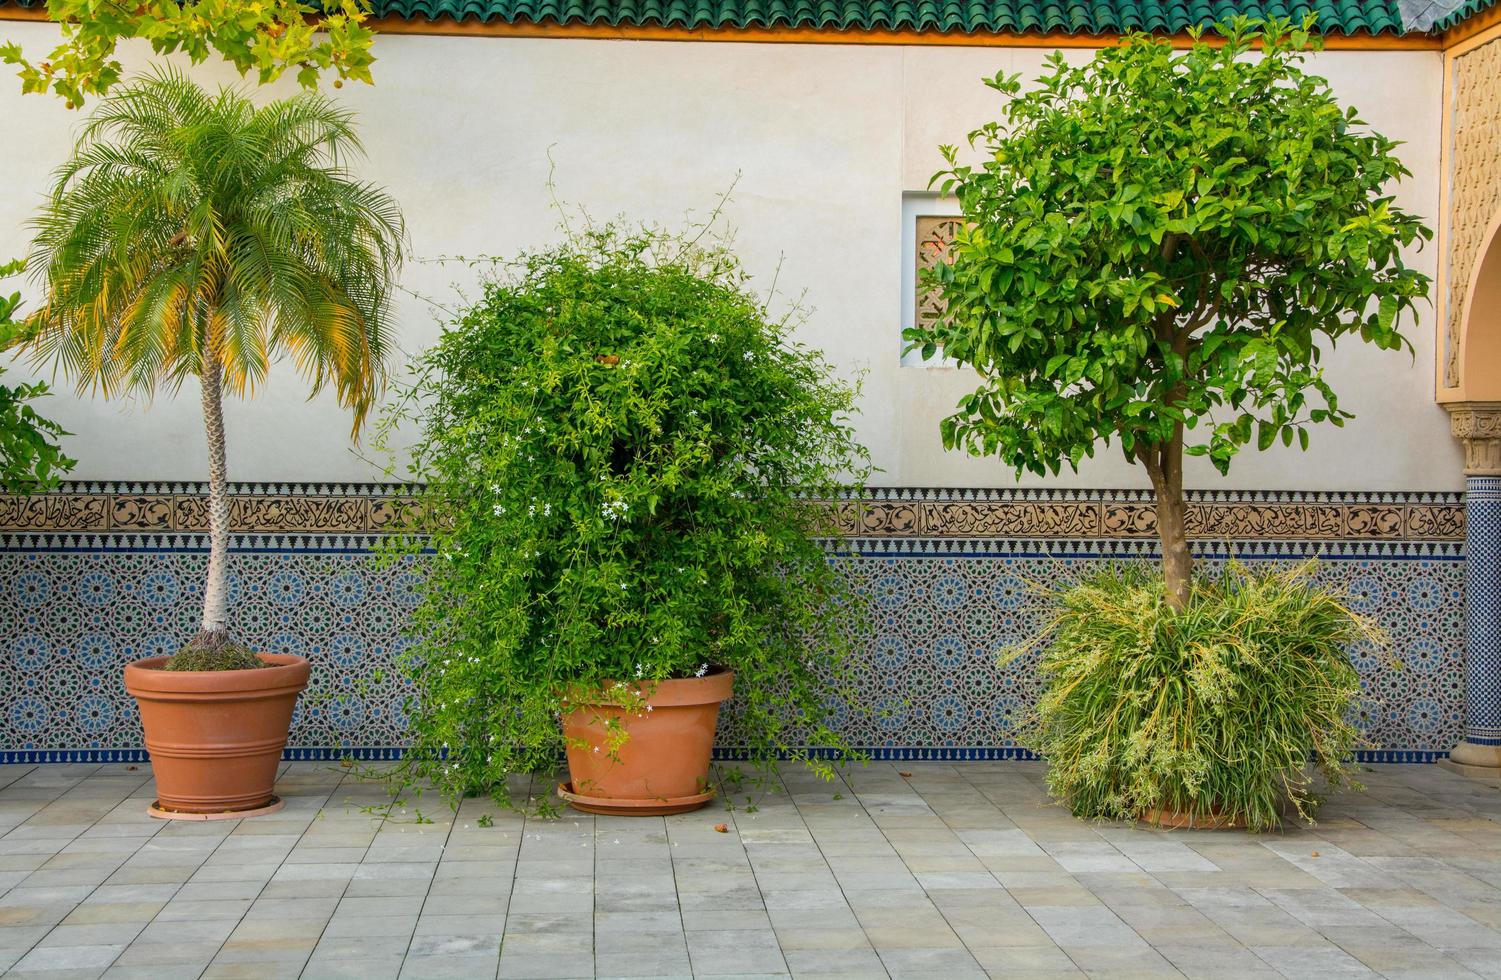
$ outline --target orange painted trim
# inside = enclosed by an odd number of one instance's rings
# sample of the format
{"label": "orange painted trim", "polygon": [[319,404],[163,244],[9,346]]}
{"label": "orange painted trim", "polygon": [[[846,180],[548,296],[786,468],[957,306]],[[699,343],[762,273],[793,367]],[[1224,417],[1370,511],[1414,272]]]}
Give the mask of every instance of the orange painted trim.
{"label": "orange painted trim", "polygon": [[1436,399],[1440,404],[1449,400],[1458,389],[1447,385],[1448,364],[1450,347],[1448,338],[1449,288],[1450,263],[1448,257],[1450,230],[1450,199],[1452,191],[1454,95],[1454,69],[1456,58],[1446,51],[1443,57],[1439,150],[1439,196],[1435,242],[1437,269],[1431,294],[1434,314],[1434,378]]}
{"label": "orange painted trim", "polygon": [[[1477,16],[1445,34],[1446,41],[1445,58],[1454,59],[1501,37],[1501,4],[1485,13]],[[1450,39],[1450,33],[1465,27],[1463,33]]]}
{"label": "orange painted trim", "polygon": [[[1089,34],[989,32],[974,33],[878,29],[766,28],[700,28],[591,24],[571,24],[466,20],[460,22],[445,14],[434,20],[408,19],[396,17],[373,18],[365,23],[375,31],[387,34],[502,37],[762,43],[942,46],[1037,48],[1100,48],[1120,44],[1121,34]],[[1333,50],[1441,50],[1444,45],[1441,35],[1378,35],[1325,35],[1324,47]],[[44,9],[0,6],[0,20],[40,21],[48,19]],[[1193,42],[1185,33],[1170,36],[1175,47],[1186,47]]]}
{"label": "orange painted trim", "polygon": [[1472,16],[1443,32],[1442,37],[1444,51],[1457,48],[1468,49],[1493,39],[1493,36],[1483,38],[1479,36],[1501,30],[1501,3],[1483,12]]}

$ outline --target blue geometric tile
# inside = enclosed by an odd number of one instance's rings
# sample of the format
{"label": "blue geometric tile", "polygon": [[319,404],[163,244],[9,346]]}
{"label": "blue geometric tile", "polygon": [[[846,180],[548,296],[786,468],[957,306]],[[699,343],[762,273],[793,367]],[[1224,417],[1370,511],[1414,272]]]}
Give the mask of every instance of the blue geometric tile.
{"label": "blue geometric tile", "polygon": [[[1106,557],[1148,560],[1150,550],[1104,542],[910,542],[870,541],[839,561],[856,586],[875,599],[854,678],[859,698],[873,713],[839,708],[851,743],[886,751],[1000,752],[1015,744],[1015,729],[1038,696],[1035,655],[998,668],[998,656],[1039,629],[1048,608],[1042,590],[1072,582]],[[70,750],[139,750],[139,718],[119,679],[126,661],[175,650],[196,629],[205,559],[197,538],[162,538],[147,544],[102,537],[61,547],[40,539],[0,552],[0,645],[6,657],[0,680],[0,746],[32,754]],[[231,561],[235,595],[233,628],[262,651],[298,653],[313,661],[312,682],[298,709],[290,745],[309,752],[379,750],[403,744],[405,683],[389,668],[408,642],[400,632],[414,601],[415,567],[380,567],[369,553],[370,538],[287,537],[269,547],[260,539],[238,537]],[[1353,601],[1385,627],[1407,668],[1390,671],[1370,649],[1350,651],[1365,688],[1359,717],[1372,749],[1383,753],[1444,752],[1459,739],[1464,713],[1463,683],[1465,564],[1457,548],[1421,549],[1391,545],[1283,542],[1238,549],[1249,562],[1284,564],[1319,553],[1318,582],[1356,594]],[[735,752],[733,700],[720,738],[724,752]],[[1471,707],[1472,725],[1495,717],[1496,704]],[[1212,574],[1225,553],[1206,547],[1202,561]]]}

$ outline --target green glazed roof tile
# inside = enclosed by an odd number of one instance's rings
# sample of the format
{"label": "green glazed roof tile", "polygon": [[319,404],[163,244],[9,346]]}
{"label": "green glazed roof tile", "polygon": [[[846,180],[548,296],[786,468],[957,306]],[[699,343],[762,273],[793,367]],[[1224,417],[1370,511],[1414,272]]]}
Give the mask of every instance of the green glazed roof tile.
{"label": "green glazed roof tile", "polygon": [[1396,0],[373,0],[377,14],[429,20],[448,15],[456,20],[704,28],[784,27],[838,30],[878,29],[971,32],[989,31],[1088,34],[1129,31],[1176,32],[1236,15],[1300,17],[1309,12],[1318,13],[1318,26],[1327,33],[1401,33],[1402,25]]}
{"label": "green glazed roof tile", "polygon": [[1468,18],[1495,6],[1498,0],[1463,0],[1449,12],[1440,14],[1434,18],[1428,30],[1444,30],[1457,24]]}
{"label": "green glazed roof tile", "polygon": [[[912,31],[1095,34],[1137,30],[1174,33],[1239,15],[1300,18],[1311,11],[1318,15],[1317,27],[1328,34],[1403,34],[1402,7],[1412,8],[1415,0],[370,0],[375,14],[422,21],[450,17],[459,21],[707,28],[809,28],[829,30],[901,30]],[[1461,4],[1431,26],[1414,24],[1414,28],[1440,30],[1494,4],[1499,0],[1449,0],[1443,5]],[[36,6],[45,0],[0,0],[0,5]]]}

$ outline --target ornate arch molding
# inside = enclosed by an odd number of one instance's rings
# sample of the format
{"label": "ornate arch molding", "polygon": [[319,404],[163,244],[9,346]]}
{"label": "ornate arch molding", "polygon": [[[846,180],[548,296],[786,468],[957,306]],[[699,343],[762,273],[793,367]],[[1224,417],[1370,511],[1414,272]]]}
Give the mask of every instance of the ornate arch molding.
{"label": "ornate arch molding", "polygon": [[1481,378],[1467,369],[1475,362],[1476,345],[1485,346],[1485,319],[1501,317],[1501,312],[1488,312],[1485,306],[1491,299],[1486,285],[1478,281],[1480,273],[1501,270],[1501,251],[1497,245],[1498,226],[1501,222],[1501,23],[1445,52],[1445,111],[1443,146],[1445,162],[1442,217],[1444,237],[1441,331],[1439,346],[1438,401],[1501,400],[1501,386],[1488,395],[1469,390]]}
{"label": "ornate arch molding", "polygon": [[[1451,316],[1453,324],[1449,340],[1449,357],[1453,374],[1453,384],[1441,392],[1441,400],[1452,404],[1501,403],[1501,201],[1485,227],[1464,276],[1464,291]],[[1493,193],[1501,197],[1501,172],[1497,172]],[[1494,125],[1501,131],[1501,114]]]}

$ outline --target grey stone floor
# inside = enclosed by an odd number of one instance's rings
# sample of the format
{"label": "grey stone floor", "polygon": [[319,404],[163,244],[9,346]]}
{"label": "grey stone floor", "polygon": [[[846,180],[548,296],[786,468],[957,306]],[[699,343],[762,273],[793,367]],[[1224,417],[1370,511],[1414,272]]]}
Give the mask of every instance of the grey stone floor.
{"label": "grey stone floor", "polygon": [[353,977],[362,978],[821,975],[963,978],[968,976],[1501,977],[1501,790],[1427,766],[1380,766],[1367,771],[1368,793],[1339,795],[1317,828],[1267,837],[1228,832],[1164,832],[1079,822],[1045,800],[1039,764],[874,764],[829,785],[787,767],[780,792],[760,792],[755,809],[743,803],[670,818],[522,818],[473,800],[455,816],[440,804],[382,819],[361,808],[385,800],[384,790],[330,764],[289,764],[278,787],[289,803],[280,815],[240,821],[160,823],[143,815],[152,794],[147,765],[0,767],[0,966],[16,977]]}

